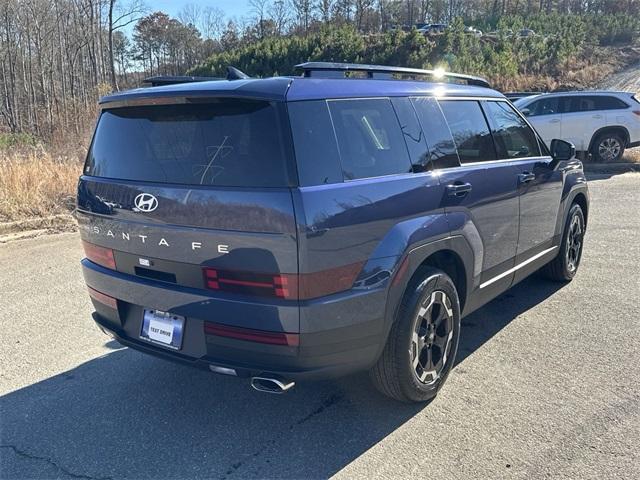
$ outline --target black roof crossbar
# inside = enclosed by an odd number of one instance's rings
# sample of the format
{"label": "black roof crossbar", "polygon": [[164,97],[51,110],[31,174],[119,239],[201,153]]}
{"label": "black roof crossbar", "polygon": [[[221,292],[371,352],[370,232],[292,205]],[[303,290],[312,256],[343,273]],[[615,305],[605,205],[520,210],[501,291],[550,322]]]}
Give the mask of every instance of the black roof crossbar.
{"label": "black roof crossbar", "polygon": [[437,81],[459,80],[469,85],[491,88],[489,82],[484,78],[475,76],[446,72],[441,72],[437,70],[429,70],[401,67],[345,63],[319,62],[307,62],[295,66],[295,70],[302,70],[305,77],[331,78],[345,78],[348,72],[361,72],[366,74],[367,78],[377,79],[392,79],[396,76],[421,77],[431,77],[432,80]]}

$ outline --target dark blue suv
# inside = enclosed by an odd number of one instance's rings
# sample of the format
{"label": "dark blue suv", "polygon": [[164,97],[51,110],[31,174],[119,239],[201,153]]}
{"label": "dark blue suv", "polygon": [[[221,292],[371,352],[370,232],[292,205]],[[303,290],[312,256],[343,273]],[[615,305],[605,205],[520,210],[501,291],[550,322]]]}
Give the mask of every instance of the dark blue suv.
{"label": "dark blue suv", "polygon": [[231,69],[231,79],[155,86],[110,95],[101,100],[101,113],[78,188],[77,215],[86,256],[81,265],[95,309],[94,319],[102,330],[131,348],[220,373],[248,378],[258,391],[286,392],[297,380],[323,378],[367,370],[380,391],[402,401],[423,401],[435,396],[454,364],[462,318],[541,267],[553,280],[571,281],[579,265],[588,213],[588,191],[582,167],[571,144],[554,139],[550,152],[533,129],[503,96],[476,77],[397,68],[347,64],[307,63],[299,77],[250,79]]}

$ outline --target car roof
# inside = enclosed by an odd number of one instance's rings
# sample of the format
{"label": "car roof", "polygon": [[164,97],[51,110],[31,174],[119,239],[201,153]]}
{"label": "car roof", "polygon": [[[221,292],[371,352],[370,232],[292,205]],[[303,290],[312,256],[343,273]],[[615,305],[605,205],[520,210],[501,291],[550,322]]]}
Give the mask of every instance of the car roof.
{"label": "car roof", "polygon": [[620,91],[606,90],[581,90],[577,91],[561,91],[557,92],[539,93],[525,97],[530,100],[534,98],[541,97],[569,96],[584,95],[633,95],[633,92]]}
{"label": "car roof", "polygon": [[486,97],[505,98],[502,94],[489,88],[450,83],[403,80],[316,78],[294,77],[273,77],[262,79],[217,80],[175,84],[129,90],[108,95],[100,99],[100,105],[107,108],[113,103],[128,102],[132,100],[151,100],[166,97],[203,97],[214,96],[247,98],[277,101],[294,101],[339,98],[408,96],[415,95],[434,95],[452,97]]}

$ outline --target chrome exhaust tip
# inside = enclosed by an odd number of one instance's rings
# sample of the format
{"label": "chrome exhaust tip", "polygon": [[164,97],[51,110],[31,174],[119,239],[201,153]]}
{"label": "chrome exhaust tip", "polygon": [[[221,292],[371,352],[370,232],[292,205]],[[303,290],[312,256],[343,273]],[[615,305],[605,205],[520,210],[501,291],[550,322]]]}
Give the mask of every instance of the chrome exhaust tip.
{"label": "chrome exhaust tip", "polygon": [[295,382],[283,379],[279,377],[271,376],[257,376],[251,378],[251,387],[258,391],[268,393],[281,394],[286,392],[295,386]]}

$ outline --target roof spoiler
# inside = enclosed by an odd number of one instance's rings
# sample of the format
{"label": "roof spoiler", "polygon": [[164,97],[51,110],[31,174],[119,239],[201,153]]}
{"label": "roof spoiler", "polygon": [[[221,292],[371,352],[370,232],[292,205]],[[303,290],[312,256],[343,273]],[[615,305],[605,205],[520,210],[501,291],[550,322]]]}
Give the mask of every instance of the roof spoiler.
{"label": "roof spoiler", "polygon": [[155,76],[144,79],[143,83],[149,83],[153,87],[168,85],[187,83],[210,81],[235,80],[242,79],[248,79],[250,77],[238,69],[232,66],[227,66],[227,75],[225,78],[221,77],[195,76]]}
{"label": "roof spoiler", "polygon": [[365,73],[367,78],[378,79],[392,79],[398,76],[417,77],[430,77],[430,79],[435,81],[458,80],[467,84],[480,87],[491,88],[489,82],[485,79],[481,77],[434,70],[429,70],[401,67],[347,63],[319,62],[307,62],[295,66],[295,70],[302,70],[304,77],[329,78],[343,78],[347,77],[349,72],[360,72]]}

